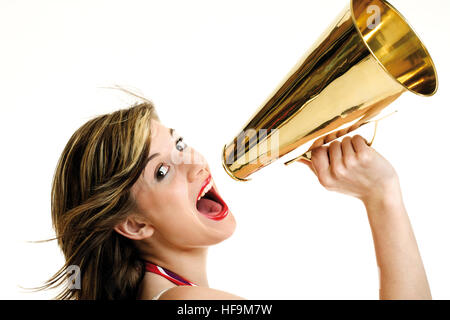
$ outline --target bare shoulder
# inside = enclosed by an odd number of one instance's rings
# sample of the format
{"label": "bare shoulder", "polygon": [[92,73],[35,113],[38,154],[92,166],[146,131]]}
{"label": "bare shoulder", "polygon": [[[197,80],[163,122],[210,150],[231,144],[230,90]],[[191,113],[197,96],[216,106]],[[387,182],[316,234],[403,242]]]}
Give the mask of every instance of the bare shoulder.
{"label": "bare shoulder", "polygon": [[178,286],[170,289],[165,292],[160,296],[159,300],[244,300],[244,298],[237,296],[233,294],[211,288],[201,287],[182,286]]}

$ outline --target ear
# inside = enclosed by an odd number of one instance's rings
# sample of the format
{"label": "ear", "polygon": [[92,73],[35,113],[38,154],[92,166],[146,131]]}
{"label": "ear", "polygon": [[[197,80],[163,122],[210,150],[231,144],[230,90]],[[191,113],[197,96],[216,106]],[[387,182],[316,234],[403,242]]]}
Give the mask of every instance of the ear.
{"label": "ear", "polygon": [[139,217],[135,215],[130,215],[123,221],[115,226],[114,229],[116,232],[130,239],[136,240],[140,240],[145,239],[151,237],[154,232],[154,227],[146,221],[144,221]]}

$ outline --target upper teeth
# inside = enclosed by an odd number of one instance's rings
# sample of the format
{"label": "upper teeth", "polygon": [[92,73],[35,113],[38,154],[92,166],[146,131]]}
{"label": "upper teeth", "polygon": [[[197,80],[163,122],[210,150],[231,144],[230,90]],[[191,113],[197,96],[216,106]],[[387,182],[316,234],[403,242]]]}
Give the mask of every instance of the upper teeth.
{"label": "upper teeth", "polygon": [[201,199],[199,198],[202,198],[211,188],[213,184],[211,179],[211,181],[206,185],[208,186],[205,186],[201,194],[198,198],[197,201]]}

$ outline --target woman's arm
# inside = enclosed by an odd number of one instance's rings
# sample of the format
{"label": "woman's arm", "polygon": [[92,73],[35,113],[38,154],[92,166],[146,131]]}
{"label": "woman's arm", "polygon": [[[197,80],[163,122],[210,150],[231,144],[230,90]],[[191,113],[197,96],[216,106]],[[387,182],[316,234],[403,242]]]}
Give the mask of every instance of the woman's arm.
{"label": "woman's arm", "polygon": [[300,161],[308,165],[317,176],[321,184],[329,190],[347,194],[362,200],[366,208],[373,237],[377,261],[380,273],[380,299],[432,299],[425,271],[414,235],[402,198],[398,176],[390,163],[386,160],[372,148],[368,146],[365,140],[358,135],[352,138],[346,137],[342,142],[334,141],[329,147],[323,146],[313,150],[311,163]]}
{"label": "woman's arm", "polygon": [[391,189],[386,189],[384,197],[369,199],[364,202],[367,212],[372,232],[380,275],[380,299],[431,299],[431,294],[425,271],[411,225],[403,202],[399,185],[398,184]]}

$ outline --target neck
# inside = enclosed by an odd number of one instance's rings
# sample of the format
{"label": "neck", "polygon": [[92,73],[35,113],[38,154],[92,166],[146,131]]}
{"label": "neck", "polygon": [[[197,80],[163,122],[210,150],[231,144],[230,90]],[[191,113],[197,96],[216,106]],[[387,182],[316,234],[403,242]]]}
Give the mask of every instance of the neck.
{"label": "neck", "polygon": [[202,248],[182,249],[166,246],[157,246],[161,249],[157,249],[156,246],[152,246],[151,252],[142,252],[141,255],[142,259],[153,263],[159,266],[167,269],[173,272],[191,282],[199,286],[205,287],[209,287],[206,269],[207,247]]}

